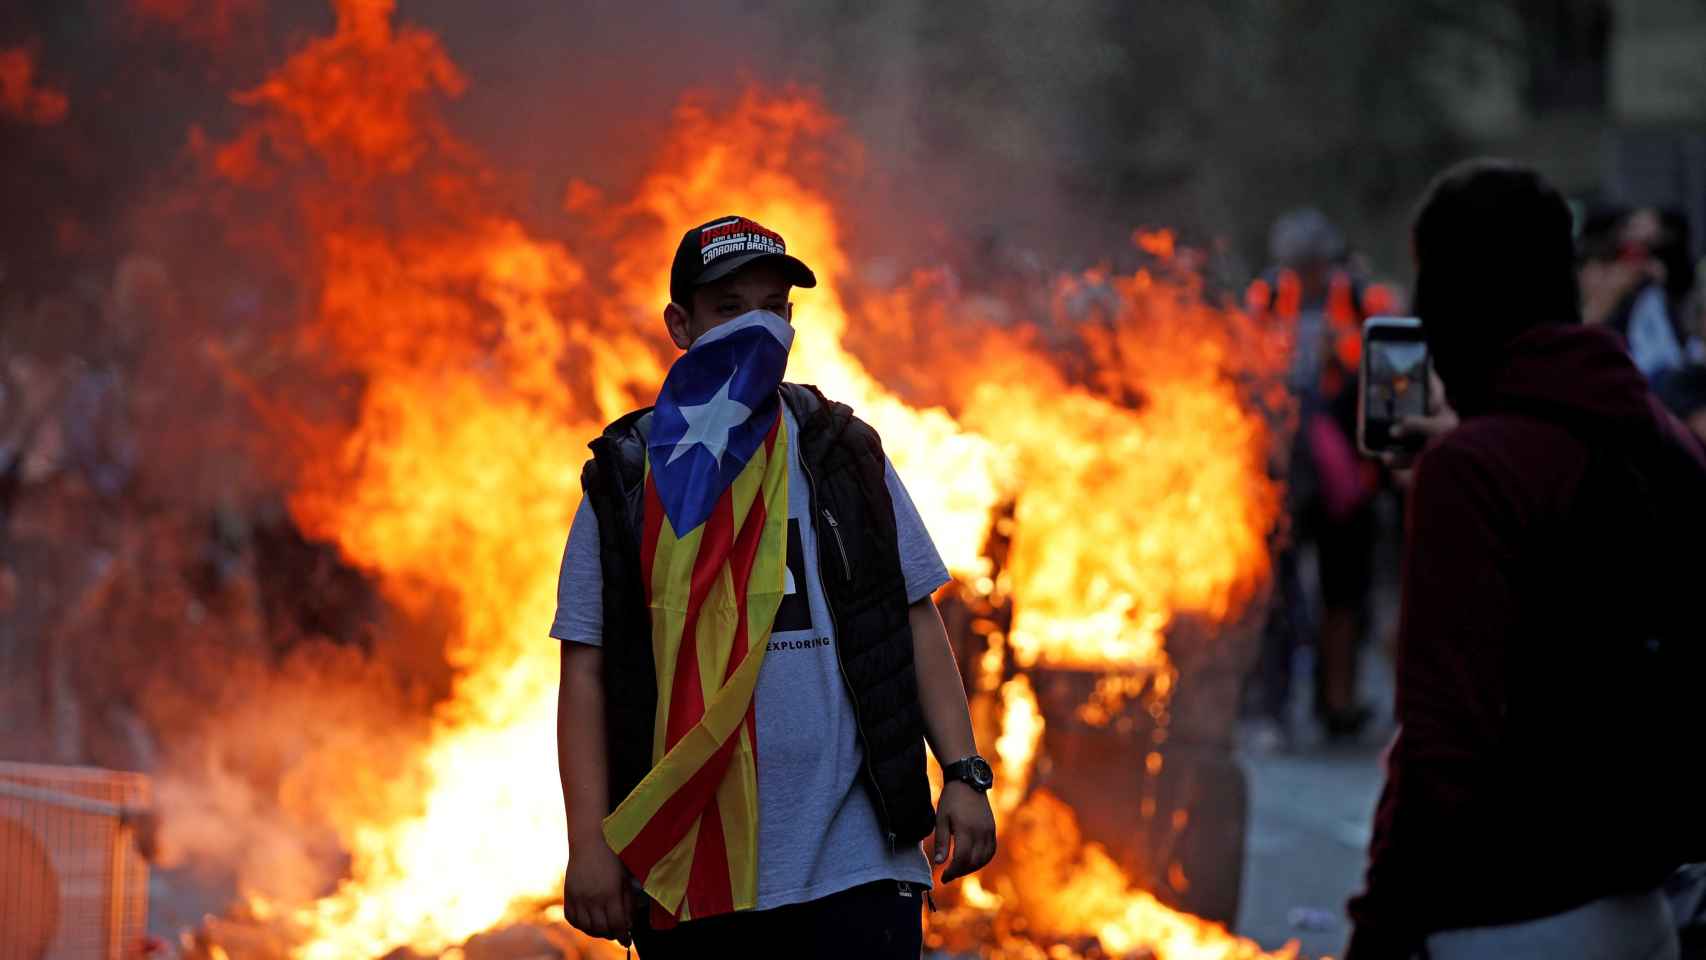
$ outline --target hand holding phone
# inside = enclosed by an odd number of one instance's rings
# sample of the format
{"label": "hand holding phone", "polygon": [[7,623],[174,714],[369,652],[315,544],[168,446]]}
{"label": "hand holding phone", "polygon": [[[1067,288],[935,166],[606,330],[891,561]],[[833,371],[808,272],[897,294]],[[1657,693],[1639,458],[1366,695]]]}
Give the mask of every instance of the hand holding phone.
{"label": "hand holding phone", "polygon": [[[1393,434],[1419,438],[1418,442],[1424,446],[1435,438],[1451,432],[1460,424],[1459,416],[1445,401],[1443,388],[1436,374],[1431,379],[1430,397],[1431,413],[1425,417],[1400,420],[1393,427]],[[1407,475],[1421,452],[1419,448],[1413,451],[1383,454],[1380,459],[1387,467],[1398,472],[1401,484],[1408,481]]]}
{"label": "hand holding phone", "polygon": [[1431,400],[1435,388],[1427,345],[1418,319],[1410,317],[1371,317],[1365,322],[1358,388],[1358,447],[1366,456],[1375,457],[1414,455],[1429,439],[1428,431],[1399,426],[1422,421],[1435,412]]}

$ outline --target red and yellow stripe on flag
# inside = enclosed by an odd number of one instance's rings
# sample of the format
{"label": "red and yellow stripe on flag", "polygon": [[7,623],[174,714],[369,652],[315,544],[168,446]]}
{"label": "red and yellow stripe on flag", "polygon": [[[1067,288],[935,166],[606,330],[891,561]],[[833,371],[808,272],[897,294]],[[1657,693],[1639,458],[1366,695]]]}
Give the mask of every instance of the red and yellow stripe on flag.
{"label": "red and yellow stripe on flag", "polygon": [[754,690],[784,585],[787,535],[789,453],[779,410],[768,436],[721,496],[705,523],[685,531],[674,531],[659,501],[648,456],[641,564],[647,583],[659,696],[651,771],[603,823],[605,838],[658,906],[678,921],[752,908],[756,904],[758,815]]}

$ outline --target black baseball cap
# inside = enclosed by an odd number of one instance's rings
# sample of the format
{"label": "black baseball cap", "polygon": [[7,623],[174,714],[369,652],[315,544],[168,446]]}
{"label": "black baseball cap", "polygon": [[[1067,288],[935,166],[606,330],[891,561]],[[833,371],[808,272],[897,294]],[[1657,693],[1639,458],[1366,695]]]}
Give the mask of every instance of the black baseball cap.
{"label": "black baseball cap", "polygon": [[693,288],[718,280],[760,259],[773,259],[782,267],[790,285],[809,288],[817,285],[815,274],[800,260],[787,254],[785,242],[779,234],[746,217],[724,216],[695,227],[685,233],[676,252],[670,273],[670,295],[673,303],[690,307]]}

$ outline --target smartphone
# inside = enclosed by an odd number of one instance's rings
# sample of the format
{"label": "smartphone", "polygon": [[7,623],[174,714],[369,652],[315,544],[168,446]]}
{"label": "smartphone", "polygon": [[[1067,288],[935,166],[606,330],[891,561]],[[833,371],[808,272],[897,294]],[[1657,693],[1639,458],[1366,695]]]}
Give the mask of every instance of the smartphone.
{"label": "smartphone", "polygon": [[1392,427],[1401,419],[1426,416],[1429,412],[1431,371],[1429,354],[1420,323],[1415,317],[1370,317],[1364,324],[1359,378],[1358,445],[1362,453],[1371,457],[1386,453],[1418,451],[1427,439],[1422,436],[1392,436]]}

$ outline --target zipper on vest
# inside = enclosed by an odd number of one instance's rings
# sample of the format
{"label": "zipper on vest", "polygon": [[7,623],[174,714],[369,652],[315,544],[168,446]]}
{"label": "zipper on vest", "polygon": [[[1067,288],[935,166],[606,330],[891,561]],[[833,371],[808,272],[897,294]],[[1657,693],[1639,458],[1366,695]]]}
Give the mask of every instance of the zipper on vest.
{"label": "zipper on vest", "polygon": [[[843,638],[827,588],[823,581],[821,570],[821,538],[819,548],[820,559],[818,577],[835,637],[835,655],[839,671],[855,712],[856,728],[864,755],[864,766],[878,803],[880,816],[891,854],[896,851],[897,839],[882,790],[874,771],[872,753],[864,727],[862,710],[855,690],[847,674],[843,657]],[[816,480],[801,450],[798,454],[803,473],[807,477],[810,505],[815,510],[819,508]],[[821,508],[823,516],[829,520],[838,545],[842,545],[837,525],[828,508]],[[846,564],[846,554],[842,551],[843,568],[850,581],[850,570]]]}
{"label": "zipper on vest", "polygon": [[841,559],[845,579],[851,581],[851,570],[838,522],[833,515],[827,508],[823,508],[821,512],[829,527]]}

